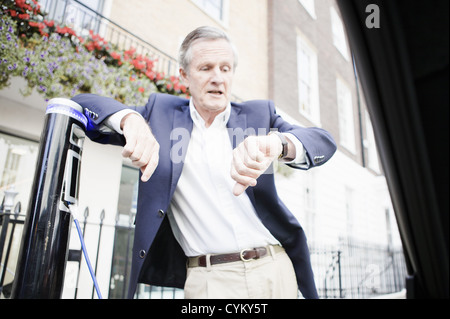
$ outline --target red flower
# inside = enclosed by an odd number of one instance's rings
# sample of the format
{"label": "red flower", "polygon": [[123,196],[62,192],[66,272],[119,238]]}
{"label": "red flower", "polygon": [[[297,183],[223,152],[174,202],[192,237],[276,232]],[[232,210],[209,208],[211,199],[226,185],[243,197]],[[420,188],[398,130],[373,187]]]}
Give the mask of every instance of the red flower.
{"label": "red flower", "polygon": [[32,0],[35,6],[34,10],[33,11],[33,12],[36,16],[39,12],[40,14],[40,9],[41,7],[37,0]]}
{"label": "red flower", "polygon": [[146,90],[142,87],[140,87],[138,88],[139,92],[144,93],[145,91]]}
{"label": "red flower", "polygon": [[44,24],[49,27],[54,27],[54,21],[50,21],[44,20]]}
{"label": "red flower", "polygon": [[152,81],[156,78],[156,76],[155,72],[151,71],[149,71],[144,74]]}
{"label": "red flower", "polygon": [[24,0],[16,0],[16,3],[17,7],[21,8],[23,10],[21,11],[30,10],[31,12],[32,8],[30,5],[26,4],[26,1]]}
{"label": "red flower", "polygon": [[68,27],[64,28],[66,29],[66,33],[70,34],[71,35],[76,36],[76,32],[72,29]]}
{"label": "red flower", "polygon": [[58,25],[56,28],[56,32],[61,34],[63,35],[67,34],[71,35],[76,36],[76,32],[72,29],[68,27],[60,28]]}
{"label": "red flower", "polygon": [[119,60],[121,56],[119,56],[121,55],[115,52],[111,52],[111,57],[117,60]]}
{"label": "red flower", "polygon": [[30,5],[26,4],[26,0],[16,0],[16,4],[19,8],[32,11],[32,7]]}
{"label": "red flower", "polygon": [[19,14],[18,16],[19,18],[24,20],[28,20],[30,19],[30,15],[28,14]]}
{"label": "red flower", "polygon": [[141,63],[140,63],[138,59],[134,59],[131,63],[136,69],[140,71],[141,70],[145,68],[145,64]]}
{"label": "red flower", "polygon": [[44,32],[45,26],[43,23],[36,22],[30,21],[28,23],[31,27],[35,27],[39,28],[39,33],[43,36],[47,36],[48,38],[48,33]]}
{"label": "red flower", "polygon": [[86,49],[91,52],[92,51],[95,49],[94,43],[92,42],[88,42],[90,43],[86,44]]}
{"label": "red flower", "polygon": [[164,73],[158,73],[156,77],[156,78],[158,81],[163,79],[164,77]]}
{"label": "red flower", "polygon": [[125,60],[127,60],[131,59],[134,55],[136,51],[136,49],[132,47],[130,49],[124,52],[124,56]]}
{"label": "red flower", "polygon": [[25,2],[27,1],[23,0],[17,0],[15,1],[17,6],[21,8],[23,8],[23,5],[24,7],[26,3]]}

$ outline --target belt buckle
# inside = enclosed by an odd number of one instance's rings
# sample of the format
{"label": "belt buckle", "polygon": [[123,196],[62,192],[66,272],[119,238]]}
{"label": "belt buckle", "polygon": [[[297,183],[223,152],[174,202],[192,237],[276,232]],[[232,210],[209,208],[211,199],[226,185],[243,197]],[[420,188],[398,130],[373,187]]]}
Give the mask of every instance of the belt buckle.
{"label": "belt buckle", "polygon": [[244,262],[248,262],[252,260],[253,259],[246,259],[244,256],[245,252],[247,251],[251,251],[254,249],[243,249],[240,253],[240,259]]}

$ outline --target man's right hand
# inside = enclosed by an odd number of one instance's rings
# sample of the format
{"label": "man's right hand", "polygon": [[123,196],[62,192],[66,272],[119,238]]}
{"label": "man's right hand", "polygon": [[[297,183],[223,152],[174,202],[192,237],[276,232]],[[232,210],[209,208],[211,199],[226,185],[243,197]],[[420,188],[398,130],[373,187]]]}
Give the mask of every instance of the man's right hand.
{"label": "man's right hand", "polygon": [[159,151],[160,147],[159,144],[153,135],[149,126],[145,120],[140,116],[131,112],[123,118],[120,125],[126,140],[126,144],[123,149],[122,155],[126,158],[130,158],[133,165],[141,170],[142,174],[141,180],[146,183],[150,178],[158,165],[159,159]]}

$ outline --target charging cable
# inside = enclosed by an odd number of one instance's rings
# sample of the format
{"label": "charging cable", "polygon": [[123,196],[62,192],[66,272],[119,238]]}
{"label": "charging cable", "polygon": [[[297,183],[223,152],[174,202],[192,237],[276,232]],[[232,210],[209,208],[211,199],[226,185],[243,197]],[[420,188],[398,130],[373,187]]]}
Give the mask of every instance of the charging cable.
{"label": "charging cable", "polygon": [[78,207],[74,205],[69,205],[69,208],[74,220],[75,225],[78,233],[82,248],[83,253],[85,257],[86,262],[92,279],[93,280],[96,292],[99,299],[102,299],[102,297],[97,280],[90,261],[85,244],[83,236],[80,225],[78,219]]}

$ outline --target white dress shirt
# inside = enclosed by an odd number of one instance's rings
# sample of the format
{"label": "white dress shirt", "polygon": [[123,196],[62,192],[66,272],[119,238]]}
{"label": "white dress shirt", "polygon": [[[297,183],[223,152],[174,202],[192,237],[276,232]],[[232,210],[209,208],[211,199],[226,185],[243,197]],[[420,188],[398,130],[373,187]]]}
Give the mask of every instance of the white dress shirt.
{"label": "white dress shirt", "polygon": [[[244,249],[279,243],[261,222],[250,200],[245,192],[241,195],[236,197],[232,191],[236,182],[231,178],[232,147],[226,125],[229,119],[231,108],[231,104],[227,106],[226,110],[217,116],[210,127],[206,128],[204,121],[196,110],[191,99],[190,104],[190,114],[194,124],[182,172],[167,213],[175,237],[188,257],[210,254],[238,252]],[[305,155],[303,145],[294,137],[290,137],[291,141],[295,144],[297,152],[297,158],[289,164],[300,165],[305,164]],[[113,115],[107,121],[107,125],[122,134],[117,124],[126,113],[124,112],[117,116]]]}

